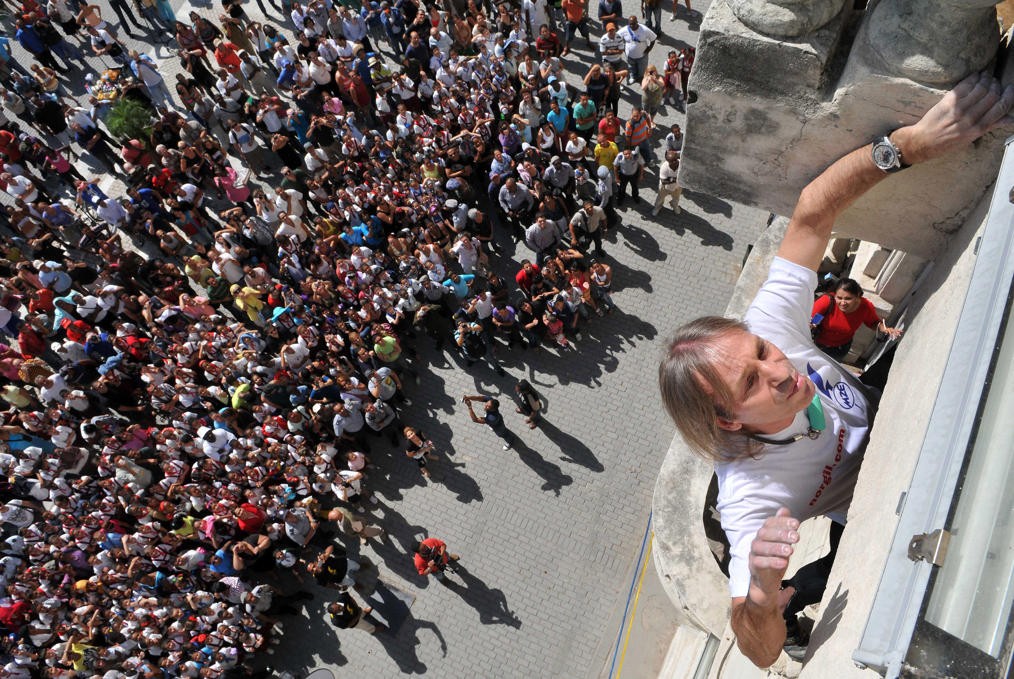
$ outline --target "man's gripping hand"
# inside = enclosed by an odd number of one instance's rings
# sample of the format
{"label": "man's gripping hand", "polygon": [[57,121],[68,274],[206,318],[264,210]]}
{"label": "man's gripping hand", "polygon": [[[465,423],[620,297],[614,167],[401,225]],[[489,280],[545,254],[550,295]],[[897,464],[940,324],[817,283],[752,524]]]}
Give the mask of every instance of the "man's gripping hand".
{"label": "man's gripping hand", "polygon": [[965,146],[997,126],[1014,121],[1009,114],[1014,103],[1014,85],[1003,86],[989,73],[984,72],[979,74],[971,74],[955,86],[914,125],[898,129],[892,136],[892,141],[901,149],[903,162],[913,164],[929,160]]}
{"label": "man's gripping hand", "polygon": [[751,579],[749,599],[753,603],[766,608],[772,606],[783,607],[785,603],[779,602],[779,593],[784,575],[788,567],[790,558],[794,551],[793,545],[799,541],[799,521],[791,516],[789,510],[783,507],[773,516],[768,518],[759,530],[751,545],[749,560]]}
{"label": "man's gripping hand", "polygon": [[751,545],[749,564],[751,579],[748,597],[733,598],[731,623],[741,652],[759,667],[768,667],[777,660],[786,638],[786,629],[782,614],[791,592],[781,591],[781,582],[789,563],[789,559],[799,538],[798,529],[799,523],[786,508],[782,508],[773,516],[768,518],[759,530]]}

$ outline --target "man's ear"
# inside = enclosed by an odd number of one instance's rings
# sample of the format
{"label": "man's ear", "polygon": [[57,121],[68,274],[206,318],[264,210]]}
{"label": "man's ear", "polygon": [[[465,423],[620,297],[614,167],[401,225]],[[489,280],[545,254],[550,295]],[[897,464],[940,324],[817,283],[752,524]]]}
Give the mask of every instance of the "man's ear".
{"label": "man's ear", "polygon": [[743,425],[741,423],[718,416],[716,419],[717,424],[719,428],[728,431],[738,431],[742,429]]}

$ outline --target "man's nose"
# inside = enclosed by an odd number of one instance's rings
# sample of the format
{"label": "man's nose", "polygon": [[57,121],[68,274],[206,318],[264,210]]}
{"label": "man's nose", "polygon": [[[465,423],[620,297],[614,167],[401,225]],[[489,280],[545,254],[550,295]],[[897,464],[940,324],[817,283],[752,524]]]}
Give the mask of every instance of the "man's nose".
{"label": "man's nose", "polygon": [[786,392],[792,388],[792,371],[785,362],[763,361],[759,361],[758,374],[769,384],[780,392]]}

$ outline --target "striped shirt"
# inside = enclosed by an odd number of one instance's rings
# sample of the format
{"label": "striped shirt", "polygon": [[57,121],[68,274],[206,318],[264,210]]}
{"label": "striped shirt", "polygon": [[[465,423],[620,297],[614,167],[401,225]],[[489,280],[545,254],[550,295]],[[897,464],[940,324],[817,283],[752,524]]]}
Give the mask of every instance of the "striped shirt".
{"label": "striped shirt", "polygon": [[638,120],[629,119],[626,126],[626,133],[629,146],[637,146],[649,139],[651,130],[648,117],[642,114]]}

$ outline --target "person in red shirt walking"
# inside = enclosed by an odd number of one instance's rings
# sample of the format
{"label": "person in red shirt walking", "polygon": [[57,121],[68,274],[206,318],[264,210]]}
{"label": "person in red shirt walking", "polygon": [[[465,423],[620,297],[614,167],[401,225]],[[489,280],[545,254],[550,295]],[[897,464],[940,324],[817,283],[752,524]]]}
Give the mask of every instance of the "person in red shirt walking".
{"label": "person in red shirt walking", "polygon": [[444,542],[436,538],[431,537],[413,544],[414,564],[419,574],[423,576],[433,574],[440,582],[445,579],[444,571],[450,569],[453,573],[454,569],[453,563],[459,560],[459,555],[448,553]]}
{"label": "person in red shirt walking", "polygon": [[902,330],[895,328],[889,328],[883,320],[879,318],[873,305],[868,299],[864,298],[861,286],[854,279],[847,278],[839,280],[832,293],[823,295],[813,303],[811,318],[811,327],[817,347],[836,360],[843,360],[851,348],[853,337],[861,325],[877,329],[893,338],[901,337]]}

